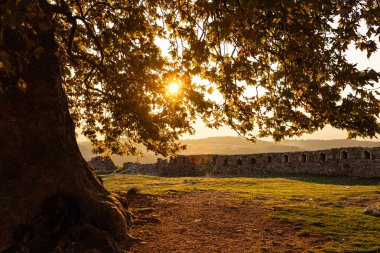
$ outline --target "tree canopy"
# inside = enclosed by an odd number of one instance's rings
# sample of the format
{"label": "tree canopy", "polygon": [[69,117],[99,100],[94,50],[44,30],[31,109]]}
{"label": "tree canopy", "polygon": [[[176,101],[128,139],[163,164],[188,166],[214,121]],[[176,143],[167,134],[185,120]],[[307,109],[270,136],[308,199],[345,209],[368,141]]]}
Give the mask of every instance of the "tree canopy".
{"label": "tree canopy", "polygon": [[[0,94],[11,89],[26,90],[28,84],[21,79],[24,64],[31,58],[37,58],[45,49],[34,42],[33,34],[53,28],[61,64],[61,74],[71,109],[72,118],[97,147],[98,152],[109,151],[113,153],[135,152],[135,143],[143,143],[148,149],[164,155],[175,152],[181,147],[177,141],[182,134],[194,131],[192,125],[198,115],[211,127],[218,127],[224,124],[229,125],[240,134],[252,140],[258,137],[272,136],[276,140],[313,132],[329,124],[335,128],[347,130],[350,138],[359,137],[373,137],[380,132],[378,120],[380,110],[376,83],[380,74],[373,69],[359,70],[356,65],[347,61],[345,54],[350,44],[370,55],[376,51],[380,35],[380,3],[375,0],[283,0],[279,1],[201,0],[100,0],[6,0],[0,2],[1,20],[0,43],[0,71],[3,77],[14,81],[9,83],[0,79]],[[5,42],[4,31],[8,31],[24,43],[23,48],[14,48]],[[167,85],[174,81],[182,83],[179,92],[175,94],[168,94]],[[224,101],[215,101],[206,95],[215,91],[222,95]],[[159,44],[163,40],[170,45],[167,55],[163,54]],[[201,78],[209,84],[198,82]]]}

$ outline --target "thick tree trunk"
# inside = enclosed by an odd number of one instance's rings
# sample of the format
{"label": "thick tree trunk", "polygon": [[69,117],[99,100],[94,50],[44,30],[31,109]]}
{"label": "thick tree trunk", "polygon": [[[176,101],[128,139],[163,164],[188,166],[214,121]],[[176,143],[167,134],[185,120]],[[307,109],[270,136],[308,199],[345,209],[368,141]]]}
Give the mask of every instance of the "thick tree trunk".
{"label": "thick tree trunk", "polygon": [[[33,57],[20,75],[27,85],[26,91],[18,90],[13,80],[0,76],[5,89],[0,96],[0,252],[84,252],[88,249],[96,248],[102,252],[119,252],[119,242],[126,242],[128,217],[126,207],[121,204],[116,197],[105,190],[100,181],[87,164],[81,155],[76,142],[74,126],[69,114],[66,96],[61,82],[59,62],[56,56],[57,50],[52,30],[35,36],[34,40],[44,48],[44,53],[38,59]],[[19,41],[10,34],[4,34],[5,42],[9,48],[17,50]]]}

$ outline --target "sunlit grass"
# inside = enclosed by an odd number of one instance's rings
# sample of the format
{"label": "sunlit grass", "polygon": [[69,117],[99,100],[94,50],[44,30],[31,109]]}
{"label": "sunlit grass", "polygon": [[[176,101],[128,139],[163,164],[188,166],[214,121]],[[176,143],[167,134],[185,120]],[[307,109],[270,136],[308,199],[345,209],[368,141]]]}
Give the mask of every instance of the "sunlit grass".
{"label": "sunlit grass", "polygon": [[298,228],[300,232],[323,237],[326,241],[322,251],[327,252],[380,252],[380,219],[363,214],[364,207],[373,202],[380,200],[380,182],[373,181],[343,178],[292,177],[287,178],[273,177],[251,178],[242,177],[222,178],[205,178],[201,177],[191,178],[187,177],[175,178],[170,178],[147,176],[117,175],[110,175],[103,178],[105,186],[110,190],[125,191],[131,188],[137,188],[144,194],[155,194],[162,195],[177,191],[212,190],[232,192],[272,208],[271,217],[282,222],[290,223]]}

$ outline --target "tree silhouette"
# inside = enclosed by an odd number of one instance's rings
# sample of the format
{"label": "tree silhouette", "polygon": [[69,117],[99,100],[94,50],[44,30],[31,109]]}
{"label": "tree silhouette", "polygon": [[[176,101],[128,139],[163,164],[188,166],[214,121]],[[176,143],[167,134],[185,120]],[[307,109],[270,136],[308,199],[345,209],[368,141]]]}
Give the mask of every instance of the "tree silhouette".
{"label": "tree silhouette", "polygon": [[[127,234],[128,214],[121,198],[107,192],[81,156],[75,140],[75,126],[80,126],[84,135],[94,143],[96,153],[136,153],[135,144],[144,144],[148,149],[164,155],[171,154],[183,148],[177,141],[183,133],[193,132],[192,123],[199,114],[210,128],[227,124],[239,133],[253,140],[257,137],[271,136],[276,140],[321,129],[327,124],[348,131],[350,137],[373,137],[380,132],[378,123],[379,109],[375,84],[380,74],[371,69],[359,70],[345,59],[344,54],[351,42],[370,55],[376,51],[379,38],[379,2],[372,0],[306,0],[256,1],[220,0],[216,1],[118,0],[99,1],[91,0],[5,0],[0,2],[1,23],[0,32],[0,197],[1,210],[0,250],[40,252],[62,251],[72,252],[95,248],[108,252],[119,252],[130,239]],[[167,85],[174,81],[181,83],[179,91],[173,95],[167,92]],[[224,97],[222,102],[210,100],[205,94],[216,90]],[[157,45],[160,40],[166,40],[170,46],[166,57]],[[194,77],[201,77],[208,85],[196,82]],[[87,243],[103,241],[102,245]]]}

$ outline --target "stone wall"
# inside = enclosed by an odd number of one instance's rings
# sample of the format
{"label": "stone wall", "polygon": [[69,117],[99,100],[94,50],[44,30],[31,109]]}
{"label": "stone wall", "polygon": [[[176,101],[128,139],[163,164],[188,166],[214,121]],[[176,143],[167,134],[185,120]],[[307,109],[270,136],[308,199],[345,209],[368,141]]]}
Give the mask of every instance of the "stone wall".
{"label": "stone wall", "polygon": [[128,163],[124,163],[122,169],[116,171],[116,173],[125,174],[133,174],[152,175],[159,175],[159,173],[158,166],[155,164],[144,164]]}
{"label": "stone wall", "polygon": [[201,155],[179,156],[175,158],[171,158],[169,162],[158,158],[157,167],[161,176],[193,176],[216,175],[263,175],[267,174],[284,175],[308,175],[331,176],[354,177],[380,177],[380,147],[372,148],[366,148],[357,147],[353,148],[343,148],[315,151],[280,153],[265,153],[246,155]]}
{"label": "stone wall", "polygon": [[96,173],[99,174],[109,174],[115,171],[117,168],[112,159],[108,157],[96,156],[97,157],[93,157],[90,161],[87,162],[91,168],[93,168]]}

